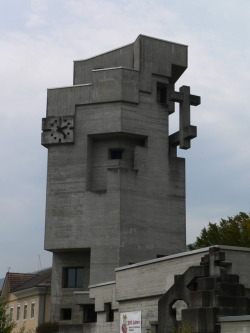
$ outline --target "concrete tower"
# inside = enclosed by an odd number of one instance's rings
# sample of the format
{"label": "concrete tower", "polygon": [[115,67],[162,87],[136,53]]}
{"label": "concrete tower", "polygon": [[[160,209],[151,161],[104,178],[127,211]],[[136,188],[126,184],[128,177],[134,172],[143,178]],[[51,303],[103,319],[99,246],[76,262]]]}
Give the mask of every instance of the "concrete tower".
{"label": "concrete tower", "polygon": [[[186,245],[185,210],[185,160],[176,156],[177,145],[184,149],[190,148],[190,139],[196,136],[196,127],[190,125],[190,105],[198,105],[200,101],[199,97],[190,94],[189,87],[183,86],[178,93],[174,89],[175,83],[187,67],[187,46],[139,35],[134,43],[92,58],[87,60],[74,62],[74,81],[73,86],[48,90],[47,115],[42,124],[42,144],[48,148],[48,163],[45,244],[45,249],[53,252],[52,298],[52,320],[70,318],[75,322],[81,322],[80,314],[74,300],[74,290],[87,291],[82,303],[91,303],[87,296],[88,285],[114,280],[114,268],[183,251]],[[169,115],[174,112],[174,102],[180,103],[180,130],[169,137]]]}

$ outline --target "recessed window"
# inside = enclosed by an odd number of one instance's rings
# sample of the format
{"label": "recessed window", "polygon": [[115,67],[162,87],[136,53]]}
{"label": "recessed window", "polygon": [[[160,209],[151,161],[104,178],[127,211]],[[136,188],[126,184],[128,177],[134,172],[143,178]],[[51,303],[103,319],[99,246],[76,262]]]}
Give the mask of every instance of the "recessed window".
{"label": "recessed window", "polygon": [[70,308],[64,308],[62,309],[61,310],[61,320],[71,320],[72,313],[72,309]]}
{"label": "recessed window", "polygon": [[123,154],[124,150],[119,148],[115,149],[110,149],[109,152],[109,158],[112,159],[122,159]]}
{"label": "recessed window", "polygon": [[11,322],[13,319],[13,313],[14,309],[12,305],[10,308],[10,311],[9,318]]}
{"label": "recessed window", "polygon": [[83,307],[83,322],[86,323],[92,323],[97,321],[97,313],[95,311],[95,305],[93,304],[85,304]]}
{"label": "recessed window", "polygon": [[66,288],[82,288],[83,286],[83,278],[84,268],[82,267],[75,267],[71,268],[65,268],[63,271],[63,287]]}
{"label": "recessed window", "polygon": [[20,318],[20,306],[18,303],[17,307],[16,320],[18,321]]}
{"label": "recessed window", "polygon": [[23,319],[25,320],[27,317],[27,303],[24,304],[23,313]]}
{"label": "recessed window", "polygon": [[112,303],[105,303],[104,306],[105,306],[106,316],[106,321],[109,322],[113,322],[114,320],[114,310],[112,308]]}
{"label": "recessed window", "polygon": [[31,305],[31,310],[30,317],[33,318],[34,318],[35,314],[35,302],[32,302]]}
{"label": "recessed window", "polygon": [[167,102],[167,85],[163,83],[159,83],[158,81],[157,86],[157,102],[161,104],[166,104]]}

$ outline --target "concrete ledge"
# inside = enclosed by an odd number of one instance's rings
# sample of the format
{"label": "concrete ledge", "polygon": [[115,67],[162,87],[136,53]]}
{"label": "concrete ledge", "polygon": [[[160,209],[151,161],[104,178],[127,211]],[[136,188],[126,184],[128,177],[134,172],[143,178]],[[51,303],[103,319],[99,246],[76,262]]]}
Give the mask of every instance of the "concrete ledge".
{"label": "concrete ledge", "polygon": [[220,247],[220,249],[237,251],[248,252],[250,252],[250,248],[244,247],[229,246],[223,245],[219,245],[216,247]]}
{"label": "concrete ledge", "polygon": [[245,315],[241,316],[232,316],[218,317],[218,321],[221,322],[235,322],[250,321],[250,315]]}
{"label": "concrete ledge", "polygon": [[89,285],[89,288],[93,288],[100,287],[108,285],[111,285],[116,283],[116,281],[108,281],[110,282],[101,283],[93,285]]}
{"label": "concrete ledge", "polygon": [[73,291],[75,304],[81,305],[82,304],[94,304],[94,299],[90,299],[89,296],[89,292],[83,291],[75,291],[74,293]]}
{"label": "concrete ledge", "polygon": [[[153,259],[134,264],[129,265],[116,268],[115,271],[120,271],[137,267],[147,265],[154,263],[171,260],[177,258],[188,256],[193,255],[191,254],[203,253],[203,252],[205,253],[209,251],[209,247],[205,247],[207,248],[204,248],[196,250],[184,252],[172,255],[166,256],[161,258]],[[215,247],[217,247],[216,245]]]}
{"label": "concrete ledge", "polygon": [[90,83],[85,83],[87,84],[81,84],[66,86],[57,87],[49,88],[46,90],[50,90],[63,89],[72,88],[86,86],[91,86],[94,84]]}
{"label": "concrete ledge", "polygon": [[97,69],[93,69],[92,72],[105,71],[111,70],[122,69],[130,70],[132,71],[139,72],[139,71],[135,69],[122,66],[116,66],[118,67],[103,68]]}

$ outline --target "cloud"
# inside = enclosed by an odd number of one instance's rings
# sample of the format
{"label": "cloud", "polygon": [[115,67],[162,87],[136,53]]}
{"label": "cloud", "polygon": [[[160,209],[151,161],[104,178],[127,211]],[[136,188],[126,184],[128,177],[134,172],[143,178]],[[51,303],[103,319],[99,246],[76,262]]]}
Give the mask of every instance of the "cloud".
{"label": "cloud", "polygon": [[46,11],[49,7],[48,4],[48,0],[31,0],[30,3],[31,3],[31,7],[34,12],[42,12]]}
{"label": "cloud", "polygon": [[46,0],[31,0],[30,3],[30,9],[27,15],[27,17],[26,26],[30,28],[32,27],[36,27],[47,24],[44,13],[47,11],[48,7],[48,1]]}
{"label": "cloud", "polygon": [[46,22],[40,15],[34,14],[30,14],[29,13],[28,18],[26,23],[27,27],[32,27],[44,25],[46,24]]}

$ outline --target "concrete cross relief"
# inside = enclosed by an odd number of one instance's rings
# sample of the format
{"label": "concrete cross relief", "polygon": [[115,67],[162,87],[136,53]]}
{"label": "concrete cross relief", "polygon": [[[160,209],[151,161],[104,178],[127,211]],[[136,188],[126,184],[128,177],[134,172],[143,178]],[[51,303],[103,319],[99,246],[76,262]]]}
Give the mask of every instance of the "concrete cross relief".
{"label": "concrete cross relief", "polygon": [[180,149],[189,149],[191,146],[190,141],[197,136],[197,127],[190,124],[190,106],[198,106],[200,103],[200,96],[190,94],[190,86],[182,86],[179,90],[179,92],[173,91],[170,95],[170,101],[174,102],[178,102],[180,104],[179,109],[179,131],[174,133],[169,136],[170,148],[175,148],[170,150],[170,154],[176,154],[176,148],[179,144]]}

